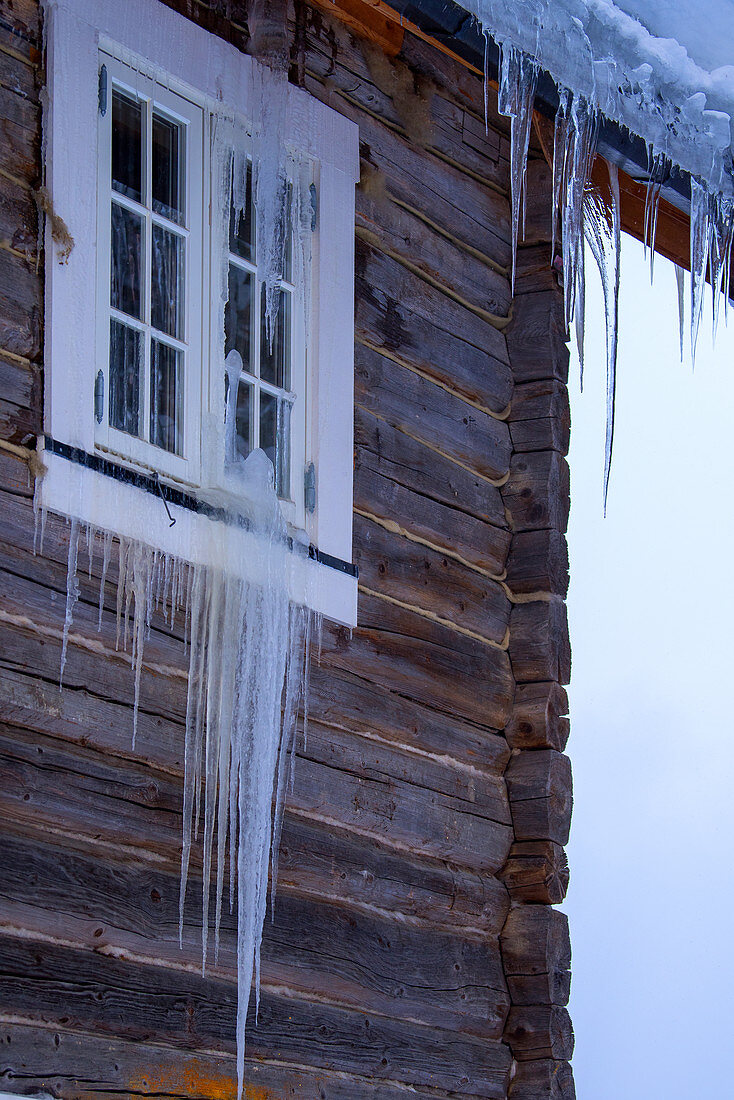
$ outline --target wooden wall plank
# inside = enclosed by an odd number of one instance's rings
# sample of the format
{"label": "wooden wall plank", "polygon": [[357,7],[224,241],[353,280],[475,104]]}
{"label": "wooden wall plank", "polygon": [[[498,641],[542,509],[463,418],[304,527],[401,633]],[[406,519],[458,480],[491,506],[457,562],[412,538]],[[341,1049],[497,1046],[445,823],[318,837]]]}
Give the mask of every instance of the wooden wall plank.
{"label": "wooden wall plank", "polygon": [[[510,432],[506,423],[467,403],[450,391],[366,346],[358,344],[355,350],[355,400],[359,405],[456,462],[488,479],[504,477],[509,468],[511,448]],[[383,286],[371,293],[379,300],[385,291]],[[401,355],[399,344],[394,351]]]}
{"label": "wooden wall plank", "polygon": [[449,556],[428,548],[388,530],[382,525],[356,515],[354,523],[354,560],[359,568],[361,584],[372,591],[384,594],[416,606],[481,637],[499,643],[505,638],[509,626],[511,604],[500,584]]}
{"label": "wooden wall plank", "polygon": [[[232,1050],[236,1004],[235,985],[183,971],[158,970],[155,988],[151,988],[149,968],[93,952],[65,949],[53,944],[0,936],[0,1002],[3,1006],[0,1017],[31,1022],[57,1022],[64,1026],[145,1042],[154,1037],[157,1042],[183,1049]],[[249,1015],[248,1052],[251,1058],[260,1056],[422,1086],[432,1085],[486,1098],[504,1100],[511,1058],[505,1044],[317,1003],[306,1003],[294,997],[280,997],[265,988],[261,996],[258,1024],[254,1023],[254,1004]]]}
{"label": "wooden wall plank", "polygon": [[[285,892],[278,900],[273,920],[265,923],[262,947],[262,983],[270,989],[347,1008],[409,1018],[426,1025],[500,1039],[509,1005],[498,941],[464,937],[422,923],[394,921],[388,912],[358,910]],[[178,941],[178,875],[147,864],[102,861],[97,857],[4,835],[3,846],[7,878],[0,888],[2,906],[0,922],[9,936],[29,935],[103,955],[151,964],[151,985],[171,979],[159,971],[201,968],[201,883],[193,878],[188,893],[181,947]],[[209,972],[220,980],[236,981],[236,918],[225,903],[218,959],[214,960],[210,941]]]}
{"label": "wooden wall plank", "polygon": [[500,414],[507,408],[511,395],[511,373],[506,361],[505,343],[502,334],[486,321],[473,314],[402,266],[358,239],[356,246],[356,330],[358,339],[399,360],[487,410]]}

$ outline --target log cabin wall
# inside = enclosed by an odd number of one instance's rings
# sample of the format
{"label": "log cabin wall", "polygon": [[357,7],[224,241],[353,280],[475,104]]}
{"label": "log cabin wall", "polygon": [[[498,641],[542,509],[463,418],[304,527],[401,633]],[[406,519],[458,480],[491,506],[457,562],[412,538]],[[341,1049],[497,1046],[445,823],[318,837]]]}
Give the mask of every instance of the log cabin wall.
{"label": "log cabin wall", "polygon": [[[549,174],[539,151],[530,152],[528,225],[513,302],[509,286],[508,128],[491,99],[486,133],[481,80],[437,49],[386,21],[369,42],[331,12],[299,3],[290,11],[293,78],[360,126],[362,181],[357,193],[355,480],[354,557],[360,568],[359,627],[352,633],[326,624],[320,661],[312,669],[310,735],[301,747],[284,826],[275,921],[265,929],[260,1017],[247,1030],[247,1097],[340,1100],[464,1097],[529,1100],[572,1096],[566,920],[551,906],[563,898],[570,799],[565,692],[570,660],[565,626],[568,408],[561,295],[548,265]],[[66,1100],[132,1095],[234,1098],[234,924],[227,920],[218,964],[202,979],[196,890],[191,890],[182,951],[177,936],[185,669],[181,633],[157,619],[146,647],[136,752],[131,751],[133,682],[128,659],[115,650],[115,577],[108,582],[101,631],[96,630],[98,578],[84,573],[62,690],[58,669],[66,587],[67,527],[49,516],[42,555],[33,555],[33,438],[42,425],[43,289],[39,254],[41,31],[37,0],[0,0],[0,777],[0,1083],[12,1093],[46,1092]],[[249,32],[242,4],[220,0],[168,0],[170,6],[246,50]]]}

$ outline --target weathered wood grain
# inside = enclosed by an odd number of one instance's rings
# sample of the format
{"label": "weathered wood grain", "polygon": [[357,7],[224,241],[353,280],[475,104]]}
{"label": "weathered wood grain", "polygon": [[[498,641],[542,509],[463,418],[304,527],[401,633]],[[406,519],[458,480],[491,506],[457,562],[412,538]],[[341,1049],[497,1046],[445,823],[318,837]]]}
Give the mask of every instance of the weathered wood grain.
{"label": "weathered wood grain", "polygon": [[[504,317],[508,315],[511,302],[509,278],[506,274],[484,260],[475,252],[462,247],[445,233],[439,232],[420,215],[402,204],[391,200],[387,183],[384,179],[382,190],[365,188],[357,190],[357,234],[405,264],[476,312]],[[364,167],[367,184],[370,180],[371,166],[366,161]]]}
{"label": "weathered wood grain", "polygon": [[511,910],[501,936],[502,958],[514,1005],[552,1004],[565,1005],[569,996],[571,951],[567,916],[546,904],[515,905]]}
{"label": "weathered wood grain", "polygon": [[462,764],[501,775],[509,758],[509,747],[504,736],[416,702],[372,683],[359,676],[321,665],[316,657],[312,662],[309,685],[309,717],[323,726],[353,732],[376,740],[419,749],[456,764]]}
{"label": "weathered wood grain", "polygon": [[511,450],[510,432],[506,423],[469,404],[443,387],[377,352],[373,348],[358,344],[355,350],[355,400],[359,405],[456,462],[486,478],[502,478],[509,470]]}
{"label": "weathered wood grain", "polygon": [[[269,988],[349,1008],[409,1017],[417,1022],[492,1038],[500,1038],[509,1004],[498,942],[464,937],[426,925],[394,921],[388,913],[341,907],[319,899],[284,893],[278,899],[273,920],[265,922],[262,947],[262,983]],[[155,960],[155,975],[159,969],[195,970],[201,967],[201,883],[193,879],[188,892],[181,947],[178,941],[178,875],[144,864],[101,861],[95,856],[3,836],[5,870],[0,890],[0,923],[10,935],[29,934],[129,961]],[[213,976],[233,982],[236,976],[236,917],[224,906],[218,959],[213,959],[210,945],[209,965]]]}
{"label": "weathered wood grain", "polygon": [[[155,987],[151,987],[149,968],[98,953],[66,949],[53,944],[0,936],[0,1000],[3,1016],[35,1022],[58,1021],[62,1026],[143,1042],[153,1039],[170,1047],[233,1051],[236,992],[234,984],[186,972],[157,969]],[[251,1005],[248,1029],[249,1057],[264,1057],[423,1086],[430,1084],[488,1098],[505,1098],[510,1054],[504,1043],[330,1006],[277,995],[267,988],[262,991],[257,1025]]]}
{"label": "weathered wood grain", "polygon": [[563,303],[561,293],[556,289],[518,295],[514,300],[512,320],[505,331],[508,351],[512,363],[514,378],[517,383],[549,378],[556,378],[564,384],[568,379],[569,350],[566,342],[568,338],[563,315]]}
{"label": "weathered wood grain", "polygon": [[510,746],[519,749],[552,748],[562,752],[566,746],[569,733],[567,693],[559,683],[552,681],[548,682],[521,684],[517,686],[512,716],[505,730],[505,735]]}
{"label": "weathered wood grain", "polygon": [[[499,489],[484,479],[458,465],[436,450],[428,447],[388,423],[385,419],[374,416],[358,405],[355,411],[356,478],[355,500],[369,505],[378,495],[370,493],[369,480],[373,472],[408,489],[415,495],[445,506],[442,514],[447,515],[449,510],[475,518],[500,529],[509,543],[509,530]],[[415,505],[411,504],[400,518],[406,523],[410,522]],[[359,472],[362,465],[366,467],[364,478],[360,483]],[[502,553],[507,554],[505,544]],[[421,516],[422,523],[428,522]]]}
{"label": "weathered wood grain", "polygon": [[554,905],[560,903],[566,895],[569,878],[568,862],[565,851],[560,845],[548,840],[535,841],[520,841],[513,843],[506,863],[499,875],[514,902],[534,903],[544,905]]}
{"label": "weathered wood grain", "polygon": [[551,840],[564,846],[568,841],[572,804],[572,789],[571,766],[568,757],[550,748],[531,751],[519,752],[511,758],[506,774],[506,779],[516,840]]}
{"label": "weathered wood grain", "polygon": [[357,238],[356,247],[356,331],[358,339],[399,360],[480,406],[496,413],[504,411],[511,398],[512,383],[503,334],[486,321],[478,317],[401,265]]}
{"label": "weathered wood grain", "polygon": [[[33,359],[40,355],[43,308],[41,284],[33,265],[13,252],[3,250],[0,266],[0,349],[15,355]],[[0,116],[0,146],[2,143],[2,132],[5,124]]]}
{"label": "weathered wood grain", "polygon": [[573,1055],[574,1039],[570,1017],[565,1007],[547,1004],[514,1006],[510,1011],[505,1032],[506,1041],[510,1044],[514,1057],[520,1062],[540,1059],[567,1060]]}
{"label": "weathered wood grain", "polygon": [[[119,1100],[120,1096],[130,1097],[155,1095],[161,1100],[201,1100],[201,1096],[214,1096],[221,1100],[237,1100],[235,1054],[228,1051],[208,1052],[169,1047],[161,1043],[132,1041],[114,1036],[69,1029],[58,1024],[29,1023],[3,1020],[0,1036],[0,1072],[5,1088],[36,1092],[51,1090],[61,1100]],[[444,1090],[403,1085],[394,1081],[377,1079],[274,1060],[250,1057],[248,1048],[245,1063],[245,1100],[408,1100],[441,1100],[449,1095]],[[451,1092],[452,1097],[466,1097],[466,1093]]]}
{"label": "weathered wood grain", "polygon": [[413,605],[478,636],[499,643],[504,639],[509,625],[511,604],[500,584],[451,557],[388,530],[382,525],[355,514],[354,523],[354,560],[360,570],[360,582],[369,589]]}
{"label": "weathered wood grain", "polygon": [[569,470],[566,460],[556,450],[538,452],[514,454],[511,463],[509,481],[501,488],[509,520],[514,531],[535,530],[549,528],[564,532],[567,526],[570,503]]}
{"label": "weathered wood grain", "polygon": [[509,1096],[513,1100],[576,1100],[576,1093],[572,1069],[568,1062],[543,1059],[519,1062],[516,1073],[511,1084]]}
{"label": "weathered wood grain", "polygon": [[359,625],[350,638],[343,628],[325,625],[321,664],[366,677],[376,684],[432,707],[494,729],[503,729],[509,717],[514,687],[508,656],[505,652],[477,641],[415,612],[362,593],[359,606]]}
{"label": "weathered wood grain", "polygon": [[[352,103],[379,120],[383,128],[411,133],[416,147],[424,146],[447,163],[482,180],[490,180],[498,186],[507,186],[507,143],[494,132],[483,147],[478,141],[469,143],[463,139],[463,130],[456,123],[456,114],[465,110],[464,103],[457,103],[457,91],[464,92],[468,85],[465,75],[459,88],[444,84],[449,94],[438,91],[427,53],[420,58],[412,43],[404,39],[400,59],[390,62],[370,45],[350,34],[337,18],[331,20],[314,11],[308,13],[306,23],[306,64],[309,77],[329,81],[329,89],[335,88]],[[479,117],[482,111],[481,83],[474,76],[469,102]],[[434,62],[434,73],[442,67]]]}
{"label": "weathered wood grain", "polygon": [[568,451],[570,431],[570,408],[567,388],[557,378],[521,383],[514,388],[509,424],[513,449],[520,452],[555,449],[565,455]]}
{"label": "weathered wood grain", "polygon": [[565,597],[568,589],[569,577],[568,549],[564,534],[554,529],[515,532],[507,562],[507,583],[513,594],[548,593]]}
{"label": "weathered wood grain", "polygon": [[546,600],[515,605],[511,614],[509,651],[514,675],[517,682],[554,680],[562,684],[569,683],[571,667],[571,657],[566,605],[562,598],[554,596]]}

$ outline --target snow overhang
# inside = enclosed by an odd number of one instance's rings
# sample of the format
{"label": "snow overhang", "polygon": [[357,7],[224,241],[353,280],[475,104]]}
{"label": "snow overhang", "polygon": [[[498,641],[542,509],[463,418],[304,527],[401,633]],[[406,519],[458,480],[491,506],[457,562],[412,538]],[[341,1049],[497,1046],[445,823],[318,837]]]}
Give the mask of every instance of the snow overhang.
{"label": "snow overhang", "polygon": [[734,66],[724,63],[734,37],[734,5],[710,0],[684,4],[677,8],[662,0],[464,0],[462,6],[444,0],[392,0],[391,6],[435,39],[481,69],[486,61],[483,28],[489,36],[488,73],[496,78],[500,44],[512,44],[538,60],[541,70],[535,107],[553,116],[558,100],[558,84],[590,98],[603,114],[598,151],[637,180],[647,180],[651,153],[663,153],[679,170],[666,179],[662,193],[672,203],[687,212],[690,198],[690,175],[698,177],[710,191],[734,197],[731,121],[734,110]]}

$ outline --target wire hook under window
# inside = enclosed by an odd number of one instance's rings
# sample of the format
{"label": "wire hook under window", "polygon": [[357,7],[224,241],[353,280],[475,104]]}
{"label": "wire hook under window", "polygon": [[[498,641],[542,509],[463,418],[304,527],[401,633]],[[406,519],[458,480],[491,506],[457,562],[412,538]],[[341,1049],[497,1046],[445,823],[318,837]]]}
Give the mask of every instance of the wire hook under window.
{"label": "wire hook under window", "polygon": [[159,474],[156,471],[155,475],[155,479],[158,492],[163,502],[166,513],[169,520],[169,527],[175,526],[176,518],[171,515],[168,503],[163,492],[163,487],[162,487]]}

